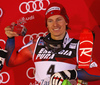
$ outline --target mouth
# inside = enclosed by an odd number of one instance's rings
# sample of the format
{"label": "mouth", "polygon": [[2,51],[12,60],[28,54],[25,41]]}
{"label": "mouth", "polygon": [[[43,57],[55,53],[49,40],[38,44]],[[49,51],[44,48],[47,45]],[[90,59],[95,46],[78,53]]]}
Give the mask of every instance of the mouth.
{"label": "mouth", "polygon": [[56,31],[60,30],[60,28],[55,28],[52,30]]}

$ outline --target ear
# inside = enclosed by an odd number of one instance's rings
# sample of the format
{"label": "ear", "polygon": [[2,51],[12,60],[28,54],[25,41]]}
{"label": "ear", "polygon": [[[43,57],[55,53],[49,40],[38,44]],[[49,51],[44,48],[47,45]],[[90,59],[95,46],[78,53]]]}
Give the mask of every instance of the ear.
{"label": "ear", "polygon": [[67,25],[68,25],[67,21],[66,24]]}

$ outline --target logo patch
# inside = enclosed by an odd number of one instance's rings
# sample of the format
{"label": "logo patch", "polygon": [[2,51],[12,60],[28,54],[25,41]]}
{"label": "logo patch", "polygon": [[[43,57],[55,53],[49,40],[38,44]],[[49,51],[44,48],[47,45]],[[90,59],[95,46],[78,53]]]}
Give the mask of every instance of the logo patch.
{"label": "logo patch", "polygon": [[39,45],[44,45],[44,42],[41,38],[38,44]]}
{"label": "logo patch", "polygon": [[71,43],[69,47],[71,49],[75,49],[77,44],[75,43]]}
{"label": "logo patch", "polygon": [[97,67],[98,67],[97,63],[96,62],[92,62],[90,65],[90,68]]}
{"label": "logo patch", "polygon": [[48,12],[49,13],[51,11],[56,10],[60,10],[60,7],[55,6],[50,8],[49,8],[46,13],[46,16]]}
{"label": "logo patch", "polygon": [[54,53],[53,55],[51,51],[48,51],[44,48],[42,48],[39,52],[36,58],[36,60],[39,59],[53,59],[55,55]]}

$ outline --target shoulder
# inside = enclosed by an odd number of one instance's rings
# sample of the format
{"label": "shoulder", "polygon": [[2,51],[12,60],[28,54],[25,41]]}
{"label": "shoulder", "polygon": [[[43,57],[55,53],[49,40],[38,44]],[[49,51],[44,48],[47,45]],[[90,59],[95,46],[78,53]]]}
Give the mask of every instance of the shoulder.
{"label": "shoulder", "polygon": [[38,38],[30,41],[19,49],[18,52],[19,52],[24,49],[29,47],[33,47],[33,50],[38,40]]}
{"label": "shoulder", "polygon": [[78,43],[76,42],[79,42],[79,40],[74,38],[73,37],[72,42]]}

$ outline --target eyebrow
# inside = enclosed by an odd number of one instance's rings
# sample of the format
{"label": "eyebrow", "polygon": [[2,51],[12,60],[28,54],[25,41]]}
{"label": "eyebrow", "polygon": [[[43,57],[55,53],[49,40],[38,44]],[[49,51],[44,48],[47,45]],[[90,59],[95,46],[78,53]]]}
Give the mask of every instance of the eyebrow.
{"label": "eyebrow", "polygon": [[[55,19],[61,18],[63,17],[58,17]],[[46,19],[48,20],[52,20],[51,17],[50,19]]]}

